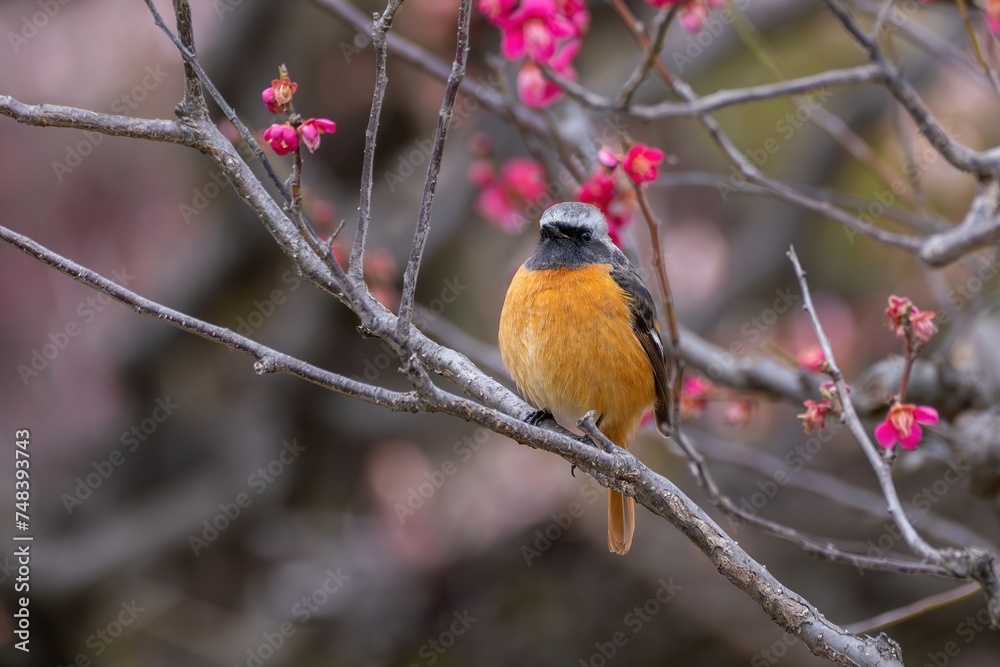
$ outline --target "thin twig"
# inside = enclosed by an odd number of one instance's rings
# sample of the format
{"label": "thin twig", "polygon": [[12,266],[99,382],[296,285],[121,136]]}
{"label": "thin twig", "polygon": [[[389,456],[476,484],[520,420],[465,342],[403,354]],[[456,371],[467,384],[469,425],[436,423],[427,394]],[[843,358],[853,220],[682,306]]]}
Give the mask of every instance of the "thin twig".
{"label": "thin twig", "polygon": [[841,0],[824,0],[831,11],[857,43],[866,51],[872,63],[879,67],[883,76],[883,84],[915,121],[921,132],[938,152],[953,166],[961,171],[984,175],[995,173],[1000,163],[1000,152],[996,149],[982,153],[974,151],[951,138],[926,106],[912,85],[904,78],[896,65],[886,57],[877,41],[866,33]]}
{"label": "thin twig", "polygon": [[290,194],[283,182],[278,176],[256,140],[252,134],[211,81],[195,56],[169,28],[151,0],[145,0],[146,4],[154,19],[155,24],[168,36],[175,45],[184,60],[186,66],[191,68],[196,74],[213,99],[236,129],[245,143],[249,146],[255,157],[264,168],[272,182],[287,202],[291,200]]}
{"label": "thin twig", "polygon": [[[206,117],[208,112],[197,71],[186,61],[184,65],[185,77],[185,90],[181,105],[183,111],[182,115],[197,117]],[[184,47],[191,53],[196,55],[195,44],[193,33],[193,25],[190,6],[188,0],[174,0],[173,4],[178,35]]]}
{"label": "thin twig", "polygon": [[[460,89],[462,93],[478,99],[485,107],[498,114],[508,118],[517,125],[543,138],[548,131],[540,115],[522,106],[511,105],[496,89],[494,83],[487,80],[466,78]],[[450,72],[449,66],[424,48],[395,33],[388,33],[387,38],[388,51],[440,81],[446,81]],[[365,15],[346,0],[314,0],[315,3],[330,12],[343,22],[364,34],[372,34],[372,17]]]}
{"label": "thin twig", "polygon": [[[734,170],[747,180],[766,189],[778,198],[821,214],[843,224],[852,231],[868,235],[886,245],[902,248],[912,252],[918,249],[920,242],[919,237],[887,231],[856,217],[829,203],[815,200],[779,180],[769,177],[754,165],[736,146],[726,134],[716,119],[706,112],[695,114],[721,153],[733,166]],[[686,102],[696,103],[699,99],[689,85],[671,73],[658,57],[656,68],[666,84]],[[612,0],[612,5],[643,48],[650,50],[649,39],[638,20],[621,0]]]}
{"label": "thin twig", "polygon": [[955,578],[980,581],[984,589],[994,626],[1000,629],[1000,593],[993,556],[985,550],[973,547],[961,549],[936,549],[924,540],[910,522],[903,508],[892,477],[891,467],[886,463],[869,437],[856,412],[849,395],[847,385],[834,357],[832,347],[813,304],[805,273],[794,249],[790,247],[788,253],[789,258],[792,263],[802,292],[803,308],[809,316],[826,360],[830,375],[834,380],[844,419],[875,472],[890,515],[899,528],[904,541],[911,550],[920,557],[934,564],[944,565]]}
{"label": "thin twig", "polygon": [[367,384],[324,370],[263,345],[224,327],[217,326],[154,302],[8,228],[0,226],[0,240],[32,257],[125,305],[139,314],[154,317],[180,329],[247,354],[255,359],[254,369],[258,374],[275,373],[287,373],[339,393],[395,410],[413,412],[419,410],[420,404],[416,394],[398,392]]}
{"label": "thin twig", "polygon": [[32,105],[25,104],[7,95],[0,95],[0,113],[24,124],[42,127],[59,127],[93,131],[112,136],[119,136],[163,142],[174,143],[196,148],[201,138],[197,131],[174,120],[146,119],[100,113],[85,109],[52,104]]}
{"label": "thin twig", "polygon": [[386,35],[390,28],[395,13],[404,0],[388,0],[386,8],[380,16],[371,24],[371,32],[376,58],[375,84],[368,125],[365,136],[365,149],[363,158],[358,223],[355,238],[349,260],[349,276],[358,283],[363,280],[363,260],[368,228],[371,220],[371,202],[372,198],[374,154],[382,108],[388,81],[387,70]]}
{"label": "thin twig", "polygon": [[[437,390],[431,400],[412,392],[404,394],[369,385],[322,370],[232,332],[157,304],[10,230],[0,226],[0,240],[12,246],[145,315],[156,317],[174,326],[248,353],[258,360],[253,367],[257,373],[288,372],[330,389],[395,410],[439,412],[471,420],[521,443],[553,452],[591,471],[600,483],[627,491],[642,504],[680,529],[712,562],[724,576],[756,600],[778,625],[802,638],[815,654],[842,662],[846,658],[858,661],[863,656],[881,655],[884,666],[901,667],[897,646],[847,633],[827,619],[812,605],[782,584],[725,534],[715,522],[668,480],[652,471],[625,450],[604,451],[581,442],[565,431],[543,429],[464,398]],[[500,390],[519,404],[521,413],[528,414],[532,409],[500,386]]]}
{"label": "thin twig", "polygon": [[462,0],[459,7],[458,32],[455,57],[439,113],[425,181],[419,214],[409,259],[405,270],[397,323],[397,333],[404,348],[409,349],[409,334],[418,275],[430,227],[430,218],[444,147],[451,121],[459,87],[464,77],[469,48],[469,29],[471,14],[471,0]]}
{"label": "thin twig", "polygon": [[678,13],[680,5],[674,5],[668,9],[661,10],[657,15],[654,22],[653,29],[655,36],[652,49],[644,52],[643,57],[623,86],[615,101],[616,106],[624,110],[628,110],[634,95],[639,87],[649,74],[655,63],[657,54],[662,50],[666,35],[670,27]]}
{"label": "thin twig", "polygon": [[859,634],[866,634],[889,627],[972,597],[978,593],[981,587],[977,582],[965,584],[945,592],[929,596],[894,610],[889,611],[868,619],[848,625],[844,628]]}

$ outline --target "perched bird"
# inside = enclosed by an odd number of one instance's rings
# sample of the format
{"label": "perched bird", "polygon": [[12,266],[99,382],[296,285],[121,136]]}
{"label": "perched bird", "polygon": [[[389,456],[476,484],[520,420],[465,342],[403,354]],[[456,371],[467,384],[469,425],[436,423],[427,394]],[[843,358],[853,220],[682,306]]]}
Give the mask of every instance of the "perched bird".
{"label": "perched bird", "polygon": [[[629,449],[645,412],[654,407],[659,430],[669,433],[669,381],[652,298],[633,266],[609,238],[607,221],[599,209],[583,203],[558,203],[545,211],[540,220],[540,244],[520,268],[509,286],[501,314],[498,340],[503,362],[522,393],[539,411],[528,420],[536,423],[549,416],[573,424],[590,410],[595,410],[600,431],[618,446]],[[610,551],[623,555],[630,549],[634,531],[634,499],[609,489],[608,514],[608,539]]]}

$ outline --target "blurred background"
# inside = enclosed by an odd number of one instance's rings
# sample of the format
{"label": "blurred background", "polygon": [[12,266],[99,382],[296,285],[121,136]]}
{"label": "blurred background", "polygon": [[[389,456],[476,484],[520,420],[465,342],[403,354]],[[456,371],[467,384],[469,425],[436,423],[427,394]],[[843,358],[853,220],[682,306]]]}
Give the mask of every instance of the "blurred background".
{"label": "blurred background", "polygon": [[[6,246],[0,248],[0,487],[8,507],[13,503],[13,432],[31,430],[31,656],[13,649],[13,545],[0,551],[0,649],[10,665],[606,665],[826,665],[782,631],[671,526],[639,508],[634,549],[625,559],[607,553],[604,489],[560,459],[443,416],[398,414],[343,398],[291,377],[255,375],[250,359],[137,314]],[[994,398],[999,374],[992,252],[938,271],[922,270],[915,258],[772,198],[726,191],[732,172],[694,120],[643,123],[623,116],[614,125],[671,156],[649,195],[664,224],[668,267],[682,323],[716,345],[719,368],[767,355],[787,364],[815,343],[785,251],[795,243],[845,375],[878,383],[877,362],[901,350],[883,321],[887,295],[904,293],[945,323],[924,357],[954,369],[958,401],[944,415],[975,452],[933,435],[896,464],[900,494],[931,541],[995,546],[998,535]],[[358,336],[356,316],[303,280],[207,158],[189,149],[68,130],[28,127],[0,117],[0,194],[4,224],[160,303],[227,327],[330,370],[390,387],[406,387],[387,346]],[[295,107],[306,116],[331,117],[339,126],[305,162],[305,206],[320,232],[352,239],[375,62],[366,38],[313,2],[218,1],[193,3],[198,50],[206,70],[246,123],[258,133],[273,121],[259,98],[283,62],[299,85]],[[717,386],[705,408],[687,423],[729,496],[773,519],[861,550],[905,551],[886,518],[871,469],[845,428],[804,435],[797,402]],[[868,205],[876,202],[955,223],[967,209],[977,184],[931,151],[881,87],[862,86],[825,91],[814,100],[868,142],[878,159],[860,163],[788,99],[727,108],[716,115],[739,146],[768,173],[821,194],[830,189],[859,199],[849,210],[893,229],[904,229]],[[143,117],[171,118],[184,77],[173,47],[138,0],[0,3],[0,91],[26,103],[54,103]],[[477,213],[469,170],[489,137],[496,165],[546,148],[470,99],[460,97],[446,151],[418,293],[423,329],[507,383],[495,347],[499,311],[509,279],[537,241],[533,223],[505,230]],[[794,77],[863,62],[863,56],[819,2],[756,0],[737,22],[710,19],[697,38],[676,25],[668,33],[663,56],[699,93],[775,81],[777,76],[749,46],[756,32]],[[368,274],[375,295],[394,308],[415,221],[443,84],[394,56],[378,142]],[[997,94],[976,66],[965,30],[951,4],[897,3],[904,25],[931,41],[894,40],[894,51],[944,126],[973,149],[998,143]],[[852,624],[958,586],[953,582],[860,571],[811,559],[797,548],[711,511],[724,528],[779,579],[839,624]],[[908,664],[996,665],[1000,640],[984,627],[983,598],[977,595],[891,627]],[[577,67],[582,84],[613,97],[641,55],[609,5],[597,2]],[[451,62],[457,3],[407,0],[392,30]],[[513,70],[497,61],[498,31],[475,14],[468,77],[487,81],[499,71],[505,96],[513,98]],[[635,450],[644,461],[707,506],[681,458],[650,430],[640,434]],[[611,121],[566,102],[549,109],[553,122],[586,142]],[[638,220],[624,230],[623,245],[641,267],[649,268],[647,231]],[[654,77],[638,90],[636,101],[657,103],[666,93]],[[875,175],[876,162],[900,180],[900,193]],[[641,19],[654,16],[644,2],[630,2]],[[985,55],[996,63],[996,43],[984,38]],[[355,2],[367,16],[385,5]],[[283,177],[291,160],[272,159]]]}

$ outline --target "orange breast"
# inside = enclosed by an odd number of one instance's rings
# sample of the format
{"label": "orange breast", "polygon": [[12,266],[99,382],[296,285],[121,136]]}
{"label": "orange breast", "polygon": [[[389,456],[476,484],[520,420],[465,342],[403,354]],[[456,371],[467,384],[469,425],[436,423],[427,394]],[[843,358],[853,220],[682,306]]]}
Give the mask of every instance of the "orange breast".
{"label": "orange breast", "polygon": [[652,366],[633,330],[628,296],[611,277],[609,265],[592,265],[580,268],[565,268],[531,271],[521,267],[510,285],[501,314],[499,344],[503,361],[520,389],[535,406],[574,421],[592,409],[603,415],[602,430],[619,445],[619,434],[630,438],[643,414],[656,400]]}

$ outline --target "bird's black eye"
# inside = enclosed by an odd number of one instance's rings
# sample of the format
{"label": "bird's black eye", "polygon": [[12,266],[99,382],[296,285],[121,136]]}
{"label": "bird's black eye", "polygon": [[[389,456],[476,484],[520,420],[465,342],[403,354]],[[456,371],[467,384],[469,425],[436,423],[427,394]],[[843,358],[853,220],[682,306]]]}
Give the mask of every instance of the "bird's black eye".
{"label": "bird's black eye", "polygon": [[581,238],[584,242],[588,242],[592,240],[592,233],[589,231],[585,231],[581,233]]}

